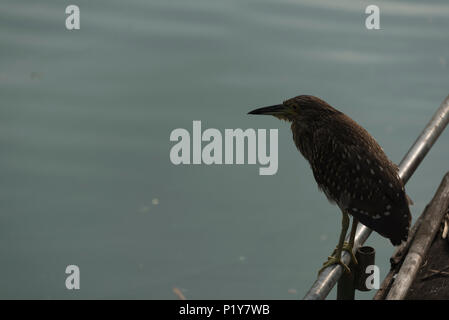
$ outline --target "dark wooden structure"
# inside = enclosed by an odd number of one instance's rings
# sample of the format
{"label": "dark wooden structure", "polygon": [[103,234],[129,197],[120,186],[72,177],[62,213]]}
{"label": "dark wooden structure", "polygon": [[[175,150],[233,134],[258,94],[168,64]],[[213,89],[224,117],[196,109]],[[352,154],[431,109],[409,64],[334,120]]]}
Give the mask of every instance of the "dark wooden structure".
{"label": "dark wooden structure", "polygon": [[375,296],[374,300],[393,299],[449,299],[449,185],[449,172],[443,179],[435,195],[422,214],[415,223],[410,233],[409,239],[398,248],[390,260],[392,267]]}
{"label": "dark wooden structure", "polygon": [[427,254],[427,258],[421,267],[414,281],[407,294],[406,299],[417,299],[422,300],[437,299],[449,300],[449,242],[448,238],[444,239],[441,237],[443,232],[439,232],[435,238],[429,251]]}

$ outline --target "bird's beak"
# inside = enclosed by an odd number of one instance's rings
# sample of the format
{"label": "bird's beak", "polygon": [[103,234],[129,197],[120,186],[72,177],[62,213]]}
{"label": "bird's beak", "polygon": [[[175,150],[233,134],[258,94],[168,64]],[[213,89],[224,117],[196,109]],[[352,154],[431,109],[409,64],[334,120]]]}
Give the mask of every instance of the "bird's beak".
{"label": "bird's beak", "polygon": [[276,105],[265,107],[259,108],[251,111],[247,114],[261,115],[265,115],[282,116],[286,114],[287,108],[288,107],[283,104],[279,104],[281,105]]}

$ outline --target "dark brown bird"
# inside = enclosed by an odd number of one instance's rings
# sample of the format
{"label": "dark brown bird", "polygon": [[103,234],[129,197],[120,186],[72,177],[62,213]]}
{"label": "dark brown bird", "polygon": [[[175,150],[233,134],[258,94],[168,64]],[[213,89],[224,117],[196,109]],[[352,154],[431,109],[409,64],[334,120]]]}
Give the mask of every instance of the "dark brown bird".
{"label": "dark brown bird", "polygon": [[[356,263],[353,251],[354,239],[358,221],[390,240],[393,245],[398,245],[407,239],[411,218],[408,202],[403,183],[398,174],[398,167],[388,159],[383,150],[376,141],[366,130],[345,114],[337,110],[324,101],[316,97],[307,95],[301,95],[283,102],[283,104],[266,107],[253,110],[249,114],[271,115],[291,123],[294,143],[303,156],[308,160],[319,188],[324,192],[330,201],[337,204],[343,213],[342,230],[337,248],[321,270],[330,265],[339,263],[347,270],[350,270],[341,260],[342,249],[348,251]],[[349,244],[344,241],[349,224],[349,215],[353,215],[353,220]]]}

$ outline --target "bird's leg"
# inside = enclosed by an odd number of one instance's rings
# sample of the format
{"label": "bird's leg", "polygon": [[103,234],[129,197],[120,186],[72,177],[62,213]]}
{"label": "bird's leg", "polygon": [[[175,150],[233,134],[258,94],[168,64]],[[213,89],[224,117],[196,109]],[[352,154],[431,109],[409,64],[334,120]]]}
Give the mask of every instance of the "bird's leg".
{"label": "bird's leg", "polygon": [[352,261],[356,264],[358,263],[356,258],[353,252],[354,244],[355,240],[355,236],[357,228],[358,220],[357,218],[353,217],[352,225],[350,234],[349,243],[348,242],[344,242],[343,246],[343,250],[348,252],[351,256]]}
{"label": "bird's leg", "polygon": [[[356,258],[353,252],[354,244],[355,240],[355,236],[357,228],[358,221],[359,220],[354,217],[353,218],[352,225],[349,240],[349,242],[345,241],[344,241],[342,249],[343,251],[347,251],[351,256],[352,262],[354,262],[356,264],[358,263]],[[335,254],[337,249],[335,249],[333,253],[334,256]]]}
{"label": "bird's leg", "polygon": [[341,254],[343,249],[346,233],[349,226],[349,214],[344,211],[342,211],[343,216],[342,223],[342,229],[340,235],[339,241],[336,249],[333,255],[329,257],[327,262],[324,263],[322,268],[319,271],[320,274],[325,268],[334,264],[340,264],[347,272],[351,272],[348,266],[341,261]]}

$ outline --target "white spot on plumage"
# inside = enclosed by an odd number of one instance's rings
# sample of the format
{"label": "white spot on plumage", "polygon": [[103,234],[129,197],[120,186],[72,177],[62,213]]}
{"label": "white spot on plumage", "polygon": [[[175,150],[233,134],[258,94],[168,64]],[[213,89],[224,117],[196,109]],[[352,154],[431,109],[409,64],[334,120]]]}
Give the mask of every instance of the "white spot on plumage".
{"label": "white spot on plumage", "polygon": [[390,212],[389,211],[385,211],[384,214],[385,216],[389,216],[390,214]]}

